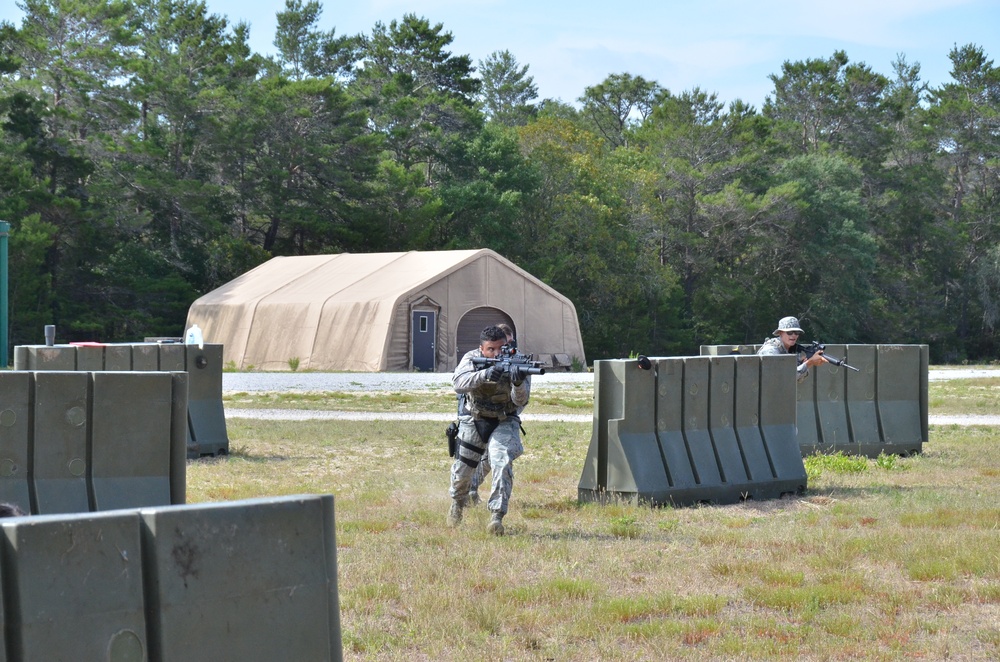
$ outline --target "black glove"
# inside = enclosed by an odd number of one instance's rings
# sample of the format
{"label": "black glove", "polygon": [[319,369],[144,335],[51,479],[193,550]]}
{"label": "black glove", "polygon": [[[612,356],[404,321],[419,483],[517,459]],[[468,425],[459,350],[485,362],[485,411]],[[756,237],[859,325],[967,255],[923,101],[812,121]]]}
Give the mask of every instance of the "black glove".
{"label": "black glove", "polygon": [[504,376],[504,368],[499,363],[495,363],[486,369],[486,378],[488,381],[495,382],[499,381]]}
{"label": "black glove", "polygon": [[512,383],[516,386],[520,386],[524,381],[526,374],[520,366],[515,365],[511,367],[511,379]]}

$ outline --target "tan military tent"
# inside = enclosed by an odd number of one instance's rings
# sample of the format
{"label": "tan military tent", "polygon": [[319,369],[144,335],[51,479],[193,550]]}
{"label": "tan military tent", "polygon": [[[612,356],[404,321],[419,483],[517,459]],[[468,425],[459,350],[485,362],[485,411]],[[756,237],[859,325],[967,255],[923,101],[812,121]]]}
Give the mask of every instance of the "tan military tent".
{"label": "tan military tent", "polygon": [[288,370],[297,359],[298,369],[341,371],[451,371],[465,352],[479,345],[479,334],[485,326],[506,321],[514,330],[521,350],[544,362],[551,369],[569,369],[573,363],[586,364],[575,306],[567,298],[491,250],[477,250],[276,257],[196,300],[189,309],[186,328],[198,323],[206,342],[224,345],[224,362],[241,369]]}

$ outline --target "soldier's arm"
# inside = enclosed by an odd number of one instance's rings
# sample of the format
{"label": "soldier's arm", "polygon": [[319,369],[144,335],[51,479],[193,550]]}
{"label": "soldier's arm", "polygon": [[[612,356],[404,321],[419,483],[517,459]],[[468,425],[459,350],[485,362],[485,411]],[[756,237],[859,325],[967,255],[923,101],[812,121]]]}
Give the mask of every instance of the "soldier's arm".
{"label": "soldier's arm", "polygon": [[475,352],[470,352],[465,355],[455,370],[453,377],[454,390],[459,394],[467,393],[473,390],[485,381],[487,370],[478,370],[471,361]]}
{"label": "soldier's arm", "polygon": [[515,406],[521,408],[525,407],[528,403],[530,395],[530,376],[526,376],[523,382],[519,385],[512,384],[510,393],[511,399]]}

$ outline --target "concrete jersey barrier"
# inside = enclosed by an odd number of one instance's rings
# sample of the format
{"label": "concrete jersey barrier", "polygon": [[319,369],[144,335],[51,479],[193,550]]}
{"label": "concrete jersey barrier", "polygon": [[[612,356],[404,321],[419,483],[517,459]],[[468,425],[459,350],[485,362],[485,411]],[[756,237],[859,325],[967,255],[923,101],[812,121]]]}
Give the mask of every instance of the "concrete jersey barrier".
{"label": "concrete jersey barrier", "polygon": [[342,657],[333,502],[332,495],[307,495],[231,502],[110,511],[97,513],[8,518],[0,523],[0,582],[3,596],[1,661],[18,662],[36,660],[111,660],[115,662],[271,662],[278,660],[340,661]]}
{"label": "concrete jersey barrier", "polygon": [[[874,458],[881,454],[908,455],[921,452],[923,443],[928,441],[929,405],[928,401],[929,349],[927,345],[884,345],[827,345],[827,352],[858,368],[858,372],[828,364],[811,369],[810,376],[796,389],[798,442],[803,455],[840,452]],[[701,346],[702,355],[716,356],[755,353],[759,346],[749,345]]]}
{"label": "concrete jersey barrier", "polygon": [[[766,499],[806,490],[806,475],[795,437],[794,382],[795,360],[791,357],[768,362],[754,356],[704,357],[655,358],[650,369],[641,369],[637,360],[607,360],[595,362],[594,428],[578,490],[579,501],[621,500],[659,505],[690,505],[703,502],[731,503],[746,499]],[[772,388],[762,388],[762,384],[778,384]]]}
{"label": "concrete jersey barrier", "polygon": [[72,345],[32,345],[16,346],[14,352],[14,370],[107,371],[185,371],[189,373],[188,420],[187,442],[189,459],[228,453],[229,445],[222,395],[223,345],[206,343],[202,349],[192,344],[160,343],[103,344],[95,343]]}
{"label": "concrete jersey barrier", "polygon": [[0,499],[18,504],[25,512],[40,514],[82,512],[184,503],[186,482],[187,372],[105,372],[13,371],[0,373]]}

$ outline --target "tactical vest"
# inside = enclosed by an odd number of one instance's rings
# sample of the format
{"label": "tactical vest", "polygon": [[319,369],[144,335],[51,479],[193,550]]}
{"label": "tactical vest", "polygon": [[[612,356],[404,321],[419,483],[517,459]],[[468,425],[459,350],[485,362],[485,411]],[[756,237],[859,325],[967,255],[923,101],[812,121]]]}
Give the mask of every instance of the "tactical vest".
{"label": "tactical vest", "polygon": [[466,400],[466,405],[472,415],[478,418],[491,418],[500,420],[517,413],[517,407],[510,398],[509,390],[510,385],[504,381],[493,383],[486,383],[467,395]]}

